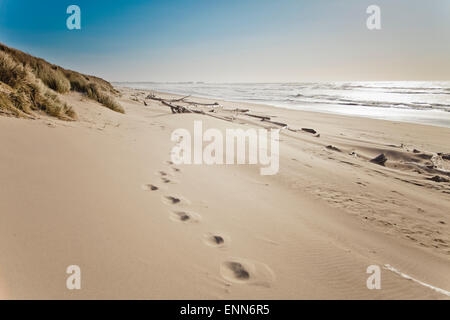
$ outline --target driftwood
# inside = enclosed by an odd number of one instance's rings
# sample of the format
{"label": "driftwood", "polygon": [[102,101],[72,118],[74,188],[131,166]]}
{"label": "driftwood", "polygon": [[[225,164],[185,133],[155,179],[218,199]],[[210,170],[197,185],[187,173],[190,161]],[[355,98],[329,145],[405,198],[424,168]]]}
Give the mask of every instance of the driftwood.
{"label": "driftwood", "polygon": [[274,121],[266,120],[261,120],[265,122],[266,122],[279,126],[283,127],[287,127],[288,125],[284,123]]}
{"label": "driftwood", "polygon": [[441,183],[444,182],[450,182],[450,180],[446,178],[439,176],[435,175],[437,176],[435,176],[431,178],[427,178],[427,180],[431,180],[432,181]]}
{"label": "driftwood", "polygon": [[318,132],[316,130],[308,128],[302,128],[302,132],[303,131],[310,133],[315,134]]}
{"label": "driftwood", "polygon": [[250,114],[246,114],[246,116],[257,118],[261,119],[261,121],[269,121],[271,118],[272,117],[262,116]]}
{"label": "driftwood", "polygon": [[161,100],[161,103],[171,108],[172,113],[191,113],[193,112],[189,109],[185,107],[171,104],[171,103],[164,100]]}
{"label": "driftwood", "polygon": [[191,105],[211,106],[216,106],[220,104],[216,102],[212,103],[203,103],[184,100],[190,97],[190,95],[175,99],[165,99],[157,97],[153,95],[149,95],[145,98],[148,99],[155,100],[160,102],[165,101],[171,103],[178,102],[182,102]]}
{"label": "driftwood", "polygon": [[212,103],[202,103],[190,101],[183,101],[183,102],[191,105],[208,106],[216,106],[220,104],[216,102]]}
{"label": "driftwood", "polygon": [[243,113],[246,113],[250,111],[249,109],[241,109],[237,108],[232,111]]}
{"label": "driftwood", "polygon": [[326,148],[330,150],[337,151],[337,152],[341,152],[342,151],[338,148],[332,145],[328,145]]}
{"label": "driftwood", "polygon": [[232,112],[245,113],[251,111],[248,109],[242,109],[237,108],[233,109],[222,109],[225,111]]}
{"label": "driftwood", "polygon": [[[172,113],[193,113],[205,115],[226,121],[231,122],[235,120],[235,118],[226,116],[218,115],[214,114],[216,110],[211,109],[207,112],[200,110],[192,109],[188,107],[175,104],[173,103],[177,102],[181,102],[190,105],[196,105],[207,106],[220,105],[216,102],[211,104],[209,103],[199,103],[185,100],[188,96],[176,99],[168,99],[160,98],[152,94],[150,94],[145,98],[161,102],[164,105],[170,108]],[[250,111],[249,109],[241,109],[238,108],[234,109],[223,109],[227,111],[243,113],[247,116],[259,119],[262,121],[270,123],[290,130],[296,132],[301,130],[290,129],[286,123],[279,122],[275,121],[271,121],[271,117],[252,114],[246,113]],[[303,128],[302,130],[310,132],[315,134],[316,130]],[[144,104],[147,105],[145,101],[144,100]]]}
{"label": "driftwood", "polygon": [[151,94],[150,94],[145,98],[148,99],[159,101],[162,102],[162,101],[171,102],[178,102],[182,101],[187,98],[191,96],[190,95],[177,99],[165,99],[157,97]]}

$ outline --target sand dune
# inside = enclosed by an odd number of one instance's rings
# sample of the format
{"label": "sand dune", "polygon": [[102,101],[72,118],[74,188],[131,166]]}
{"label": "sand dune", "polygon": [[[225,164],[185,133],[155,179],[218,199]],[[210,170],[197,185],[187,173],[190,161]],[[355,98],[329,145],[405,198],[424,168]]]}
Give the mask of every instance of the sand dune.
{"label": "sand dune", "polygon": [[[2,141],[0,152],[0,248],[2,255],[0,266],[1,298],[49,298],[222,299],[447,299],[450,288],[450,183],[433,177],[448,178],[450,129],[418,125],[280,109],[264,106],[220,101],[212,117],[200,114],[172,114],[169,108],[156,101],[145,99],[149,92],[121,88],[121,103],[127,114],[115,113],[76,93],[60,97],[75,109],[79,120],[71,123],[42,116],[38,121],[0,117],[0,134]],[[194,120],[201,119],[205,128],[216,128],[223,131],[227,128],[280,127],[275,123],[287,123],[292,130],[282,129],[280,136],[280,172],[273,176],[261,176],[257,165],[176,165],[171,162],[171,133],[178,128],[192,129]],[[82,289],[70,291],[65,288],[67,265],[79,265],[82,271]],[[367,290],[367,268],[372,264],[382,268],[381,290]],[[274,124],[232,110],[237,108],[249,108],[252,114],[270,115]],[[370,163],[371,159],[383,153],[388,160],[384,165]],[[197,102],[211,103],[216,101],[193,98]],[[300,128],[314,128],[316,135]],[[413,281],[401,276],[399,272],[419,281]],[[158,93],[162,97],[176,97]]]}

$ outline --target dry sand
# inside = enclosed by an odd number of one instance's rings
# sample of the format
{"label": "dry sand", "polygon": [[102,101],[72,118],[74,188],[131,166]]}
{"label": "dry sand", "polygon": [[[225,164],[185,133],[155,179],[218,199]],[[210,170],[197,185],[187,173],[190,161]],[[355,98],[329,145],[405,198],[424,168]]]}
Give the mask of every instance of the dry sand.
{"label": "dry sand", "polygon": [[[121,89],[126,115],[115,113],[77,94],[60,97],[75,107],[80,119],[76,122],[66,122],[44,117],[38,120],[29,120],[0,117],[0,297],[8,299],[26,298],[89,299],[121,298],[156,299],[447,299],[450,286],[450,183],[427,180],[437,175],[449,179],[450,162],[436,154],[450,152],[450,129],[420,125],[280,109],[264,106],[224,102],[214,115],[234,117],[231,122],[199,114],[171,114],[170,109],[155,101],[143,102],[148,93],[142,90]],[[241,165],[216,166],[170,165],[171,133],[176,128],[192,129],[194,119],[203,120],[203,126],[223,130],[230,128],[270,127],[270,124],[225,109],[250,108],[252,113],[271,115],[275,121],[288,123],[290,128],[315,128],[321,135],[283,130],[280,136],[280,172],[273,176],[260,176],[259,166]],[[66,289],[66,267],[79,264],[82,275],[82,289],[70,291]],[[366,268],[371,265],[381,266],[381,290],[368,290]],[[385,166],[374,164],[368,160],[383,152],[389,158]],[[408,279],[384,266],[388,265],[417,280]],[[440,293],[429,286],[444,289]]]}

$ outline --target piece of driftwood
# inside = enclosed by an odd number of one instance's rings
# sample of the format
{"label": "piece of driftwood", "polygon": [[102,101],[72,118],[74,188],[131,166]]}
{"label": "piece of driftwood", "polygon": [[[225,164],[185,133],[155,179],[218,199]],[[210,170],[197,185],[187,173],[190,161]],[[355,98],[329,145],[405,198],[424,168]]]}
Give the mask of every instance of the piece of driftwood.
{"label": "piece of driftwood", "polygon": [[263,116],[256,115],[250,114],[246,114],[246,116],[257,118],[261,119],[261,121],[267,121],[271,119],[271,117]]}
{"label": "piece of driftwood", "polygon": [[190,101],[181,101],[183,102],[191,105],[208,106],[216,106],[220,104],[216,102],[212,103],[202,103]]}
{"label": "piece of driftwood", "polygon": [[223,111],[231,112],[244,113],[251,111],[248,109],[241,109],[237,108],[233,109],[225,109],[224,107]]}
{"label": "piece of driftwood", "polygon": [[242,109],[236,108],[234,111],[242,113],[246,113],[250,111],[249,109]]}
{"label": "piece of driftwood", "polygon": [[302,132],[303,131],[310,133],[315,134],[318,132],[316,130],[308,128],[302,128]]}
{"label": "piece of driftwood", "polygon": [[191,105],[211,106],[216,106],[220,104],[216,102],[212,103],[203,103],[185,100],[190,97],[190,95],[179,98],[173,99],[166,99],[160,98],[150,94],[145,98],[148,99],[159,101],[165,101],[171,103],[178,102],[182,102]]}
{"label": "piece of driftwood", "polygon": [[283,127],[287,127],[288,125],[284,123],[274,121],[268,120],[261,120],[265,122],[266,122],[279,126]]}
{"label": "piece of driftwood", "polygon": [[187,108],[182,106],[176,105],[171,104],[171,103],[164,100],[161,100],[161,103],[171,108],[172,113],[192,113],[192,111],[191,110]]}
{"label": "piece of driftwood", "polygon": [[165,101],[170,103],[183,101],[185,99],[191,96],[189,95],[181,98],[173,99],[168,99],[160,98],[152,94],[150,94],[145,98],[148,99],[149,99],[157,101]]}
{"label": "piece of driftwood", "polygon": [[337,152],[341,152],[342,151],[338,148],[332,145],[328,145],[326,148],[330,150],[337,151]]}
{"label": "piece of driftwood", "polygon": [[201,114],[205,114],[205,112],[201,110],[197,110],[189,109],[192,113]]}
{"label": "piece of driftwood", "polygon": [[217,119],[223,120],[229,122],[233,122],[235,118],[226,116],[221,116],[214,114],[209,113],[205,113],[203,114]]}
{"label": "piece of driftwood", "polygon": [[183,101],[187,98],[191,96],[189,95],[187,96],[185,96],[181,98],[169,100],[172,102],[179,102]]}
{"label": "piece of driftwood", "polygon": [[431,180],[432,181],[441,183],[444,182],[450,182],[449,179],[436,175],[437,176],[435,176],[431,178],[427,178],[427,180]]}

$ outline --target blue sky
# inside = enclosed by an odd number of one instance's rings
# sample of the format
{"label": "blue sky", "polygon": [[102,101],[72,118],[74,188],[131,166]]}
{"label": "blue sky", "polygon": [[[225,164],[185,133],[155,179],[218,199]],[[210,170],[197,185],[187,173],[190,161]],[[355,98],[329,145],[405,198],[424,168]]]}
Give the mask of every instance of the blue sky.
{"label": "blue sky", "polygon": [[[263,82],[333,80],[450,80],[450,0],[423,1],[417,0],[229,0],[108,0],[40,0],[0,0],[0,41],[4,43],[68,68],[104,77],[112,81],[182,81],[241,82]],[[382,30],[371,31],[366,28],[366,7],[374,3],[381,6]],[[77,4],[81,9],[81,30],[66,29],[67,6]]]}

